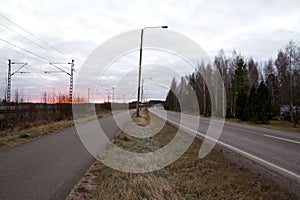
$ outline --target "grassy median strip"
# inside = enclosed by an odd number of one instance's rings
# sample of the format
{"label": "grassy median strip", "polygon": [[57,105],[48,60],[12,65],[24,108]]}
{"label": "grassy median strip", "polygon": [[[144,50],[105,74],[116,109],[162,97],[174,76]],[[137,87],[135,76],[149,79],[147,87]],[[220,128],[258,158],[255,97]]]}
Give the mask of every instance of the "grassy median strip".
{"label": "grassy median strip", "polygon": [[[169,166],[155,172],[139,174],[134,174],[117,171],[104,165],[98,161],[94,163],[75,187],[67,198],[68,200],[85,199],[123,199],[127,200],[136,199],[296,199],[293,195],[282,189],[270,180],[266,179],[259,174],[254,173],[240,167],[225,159],[216,149],[203,159],[199,159],[198,154],[202,141],[196,138],[189,149],[176,161]],[[114,143],[118,146],[133,152],[147,152],[156,150],[164,146],[171,141],[178,129],[170,125],[166,124],[162,130],[156,135],[150,138],[144,139],[140,139],[127,135],[122,132],[114,139]],[[133,119],[137,123],[148,123],[148,117],[139,120]]]}

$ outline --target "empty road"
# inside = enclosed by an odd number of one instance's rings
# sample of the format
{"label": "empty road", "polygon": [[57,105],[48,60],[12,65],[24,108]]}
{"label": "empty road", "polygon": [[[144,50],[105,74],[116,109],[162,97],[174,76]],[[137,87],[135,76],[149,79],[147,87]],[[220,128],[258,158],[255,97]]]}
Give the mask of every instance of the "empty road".
{"label": "empty road", "polygon": [[[242,155],[266,167],[271,170],[299,183],[300,183],[300,134],[298,133],[287,132],[239,124],[238,123],[226,122],[224,125],[218,144],[226,148]],[[199,135],[206,134],[209,124],[214,125],[210,120],[211,119],[201,117],[198,130],[193,130]],[[199,116],[184,114],[185,119],[182,125],[185,127],[193,127],[194,123],[199,119]],[[167,120],[175,125],[180,123],[180,113],[167,111]],[[150,111],[162,118],[166,118],[163,110],[155,108],[151,108]]]}
{"label": "empty road", "polygon": [[[39,199],[43,200],[50,199],[65,199],[68,194],[84,173],[94,161],[94,158],[90,155],[82,144],[77,134],[75,127],[72,127],[60,132],[41,137],[27,143],[19,145],[8,150],[0,151],[0,200],[32,200]],[[109,138],[112,138],[119,130],[118,126],[114,123],[112,117],[100,119],[99,121]],[[81,125],[83,126],[88,126],[90,122]]]}
{"label": "empty road", "polygon": [[[89,166],[94,162],[94,158],[90,155],[82,144],[78,136],[75,128],[71,127],[63,131],[45,136],[7,150],[0,151],[0,200],[12,199],[16,200],[20,199],[24,200],[43,199],[64,199],[73,187],[82,176]],[[292,180],[300,182],[300,134],[293,133],[274,130],[226,122],[218,143],[222,146],[238,153]],[[112,117],[100,119],[99,121],[102,127],[109,138],[112,138],[119,130]],[[200,135],[206,133],[209,124],[214,125],[208,118],[201,118],[199,125],[199,130],[193,130]],[[167,120],[174,124],[180,124],[180,113],[167,111]],[[182,125],[186,127],[194,127],[195,118],[197,122],[198,116],[185,114],[183,115],[187,119]],[[164,117],[163,110],[151,108],[150,111],[159,116]],[[118,116],[127,121],[128,117]],[[89,122],[81,125],[89,127]]]}

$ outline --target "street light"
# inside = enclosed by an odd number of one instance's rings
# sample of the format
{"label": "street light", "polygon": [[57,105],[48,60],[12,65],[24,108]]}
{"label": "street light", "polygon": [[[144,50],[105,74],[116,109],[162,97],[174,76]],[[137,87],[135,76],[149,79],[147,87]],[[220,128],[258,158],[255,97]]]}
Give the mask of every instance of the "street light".
{"label": "street light", "polygon": [[136,112],[136,116],[139,117],[139,107],[140,95],[140,91],[141,75],[141,70],[142,58],[142,54],[143,38],[143,34],[145,29],[154,28],[168,28],[168,26],[155,26],[153,27],[146,27],[142,29],[141,28],[141,33],[140,50],[139,66],[139,70],[138,85],[138,92],[137,101]]}
{"label": "street light", "polygon": [[[114,89],[115,91],[116,87],[111,87],[112,93],[108,93],[111,94],[112,94],[112,103],[114,103]],[[109,91],[111,90],[107,89],[108,92],[111,92]]]}
{"label": "street light", "polygon": [[146,79],[151,80],[153,79],[151,78],[145,78],[143,79],[142,80],[142,87],[141,98],[141,102],[143,102],[144,86],[144,80],[148,80]]}

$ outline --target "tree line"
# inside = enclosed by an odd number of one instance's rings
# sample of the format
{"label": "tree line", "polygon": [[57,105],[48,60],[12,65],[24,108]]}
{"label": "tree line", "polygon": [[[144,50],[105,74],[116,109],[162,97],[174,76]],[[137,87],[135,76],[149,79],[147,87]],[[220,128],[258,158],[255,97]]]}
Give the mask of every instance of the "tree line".
{"label": "tree line", "polygon": [[[288,119],[293,122],[294,126],[297,124],[299,115],[300,93],[300,47],[296,45],[292,40],[285,47],[279,50],[275,59],[270,59],[265,62],[260,62],[256,61],[252,58],[247,59],[234,51],[230,57],[226,56],[224,50],[220,50],[214,58],[213,63],[204,64],[200,63],[194,73],[181,78],[180,82],[174,78],[164,104],[165,109],[177,111],[184,110],[193,110],[193,104],[189,107],[186,103],[182,104],[179,101],[187,101],[191,95],[190,91],[193,90],[197,99],[200,114],[206,116],[211,115],[212,111],[212,103],[221,96],[224,100],[226,105],[226,111],[220,115],[232,118],[237,118],[244,121],[249,120],[258,123],[266,123],[273,118],[279,118],[281,114],[280,111],[285,109],[288,114]],[[224,94],[219,94],[223,92],[215,89],[216,95],[212,98],[212,93],[209,89],[208,85],[216,86],[214,76],[218,73],[221,77],[224,84]],[[188,108],[181,108],[181,104]]]}

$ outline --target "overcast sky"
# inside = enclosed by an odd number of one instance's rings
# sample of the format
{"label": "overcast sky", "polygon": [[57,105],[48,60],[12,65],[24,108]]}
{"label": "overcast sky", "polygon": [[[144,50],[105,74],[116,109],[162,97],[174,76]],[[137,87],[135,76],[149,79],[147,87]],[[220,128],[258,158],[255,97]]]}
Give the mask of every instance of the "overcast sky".
{"label": "overcast sky", "polygon": [[[183,34],[198,43],[212,58],[222,47],[228,55],[235,49],[247,58],[251,56],[260,61],[275,57],[279,49],[283,48],[292,39],[299,47],[300,41],[300,1],[295,0],[243,1],[232,0],[218,1],[209,0],[205,1],[197,0],[174,1],[168,0],[163,1],[155,0],[144,1],[138,0],[134,1],[108,0],[83,1],[51,0],[42,1],[38,0],[0,0],[0,14],[6,17],[57,49],[57,50],[45,45],[0,16],[0,67],[0,98],[4,97],[7,75],[7,68],[5,59],[9,58],[15,61],[28,62],[28,66],[24,67],[24,71],[30,71],[30,74],[14,74],[12,85],[12,94],[17,88],[24,99],[39,100],[43,91],[54,92],[67,92],[69,82],[66,74],[43,74],[47,70],[53,70],[46,60],[17,49],[2,40],[7,41],[33,52],[48,60],[70,62],[74,58],[76,63],[75,68],[78,70],[89,54],[98,46],[110,38],[124,32],[149,26],[168,25],[170,30]],[[18,33],[34,41],[50,51],[45,51],[27,40],[19,36]],[[68,64],[62,68],[68,71]],[[19,66],[14,66],[13,70]]]}

